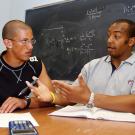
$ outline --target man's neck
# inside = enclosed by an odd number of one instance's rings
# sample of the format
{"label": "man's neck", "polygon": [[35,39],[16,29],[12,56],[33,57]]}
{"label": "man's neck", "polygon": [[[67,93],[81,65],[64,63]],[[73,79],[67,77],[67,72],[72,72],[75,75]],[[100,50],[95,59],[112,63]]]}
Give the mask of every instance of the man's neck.
{"label": "man's neck", "polygon": [[7,53],[6,52],[3,56],[4,61],[10,66],[16,68],[24,64],[25,62],[26,61],[22,61],[17,59],[13,56]]}
{"label": "man's neck", "polygon": [[132,54],[133,53],[128,54],[127,56],[121,57],[117,58],[119,57],[111,57],[111,61],[113,65],[117,68],[118,68],[122,61],[124,61],[129,58]]}

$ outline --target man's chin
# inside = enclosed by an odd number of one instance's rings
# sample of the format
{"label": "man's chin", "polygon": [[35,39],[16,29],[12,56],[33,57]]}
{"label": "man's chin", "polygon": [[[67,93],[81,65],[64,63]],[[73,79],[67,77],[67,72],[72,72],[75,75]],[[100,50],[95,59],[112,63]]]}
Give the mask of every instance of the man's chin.
{"label": "man's chin", "polygon": [[30,56],[26,56],[28,57],[24,57],[23,60],[25,61],[29,60]]}
{"label": "man's chin", "polygon": [[116,54],[108,52],[108,53],[111,57],[116,58],[118,56]]}
{"label": "man's chin", "polygon": [[120,58],[116,55],[112,54],[111,55],[110,54],[111,58],[117,59]]}
{"label": "man's chin", "polygon": [[30,53],[25,56],[26,58],[27,59],[28,59],[33,55]]}

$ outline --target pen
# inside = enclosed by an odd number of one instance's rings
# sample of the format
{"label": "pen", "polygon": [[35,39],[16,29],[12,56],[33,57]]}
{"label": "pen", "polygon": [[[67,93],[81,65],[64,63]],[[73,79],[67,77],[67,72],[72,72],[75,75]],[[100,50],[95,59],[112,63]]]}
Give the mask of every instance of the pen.
{"label": "pen", "polygon": [[[29,87],[28,86],[23,89],[21,91],[18,95],[20,98],[22,96],[28,91]],[[34,85],[35,85],[38,79],[37,77],[35,80],[33,80],[31,84]]]}

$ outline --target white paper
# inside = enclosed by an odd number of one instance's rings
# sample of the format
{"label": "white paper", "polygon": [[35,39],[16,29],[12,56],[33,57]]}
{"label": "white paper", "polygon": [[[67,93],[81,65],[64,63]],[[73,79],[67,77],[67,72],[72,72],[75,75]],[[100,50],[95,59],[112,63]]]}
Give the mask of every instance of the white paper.
{"label": "white paper", "polygon": [[10,127],[8,126],[9,122],[9,121],[18,120],[27,120],[31,121],[31,123],[35,126],[39,126],[35,119],[34,119],[30,113],[30,112],[26,113],[0,113],[0,127]]}
{"label": "white paper", "polygon": [[116,121],[120,121],[135,122],[135,115],[131,113],[118,112],[106,110],[99,108],[95,107],[91,109],[86,107],[87,106],[67,106],[63,108],[53,112],[48,115],[60,116],[73,117],[82,117],[94,119],[102,119]]}

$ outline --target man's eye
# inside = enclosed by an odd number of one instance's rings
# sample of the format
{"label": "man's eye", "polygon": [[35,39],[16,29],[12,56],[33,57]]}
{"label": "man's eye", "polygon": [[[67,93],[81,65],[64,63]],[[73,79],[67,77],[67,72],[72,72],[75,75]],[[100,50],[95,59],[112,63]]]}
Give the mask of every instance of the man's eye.
{"label": "man's eye", "polygon": [[20,42],[24,43],[27,43],[27,40],[23,40]]}
{"label": "man's eye", "polygon": [[114,35],[115,40],[116,39],[119,39],[121,37],[117,35]]}

